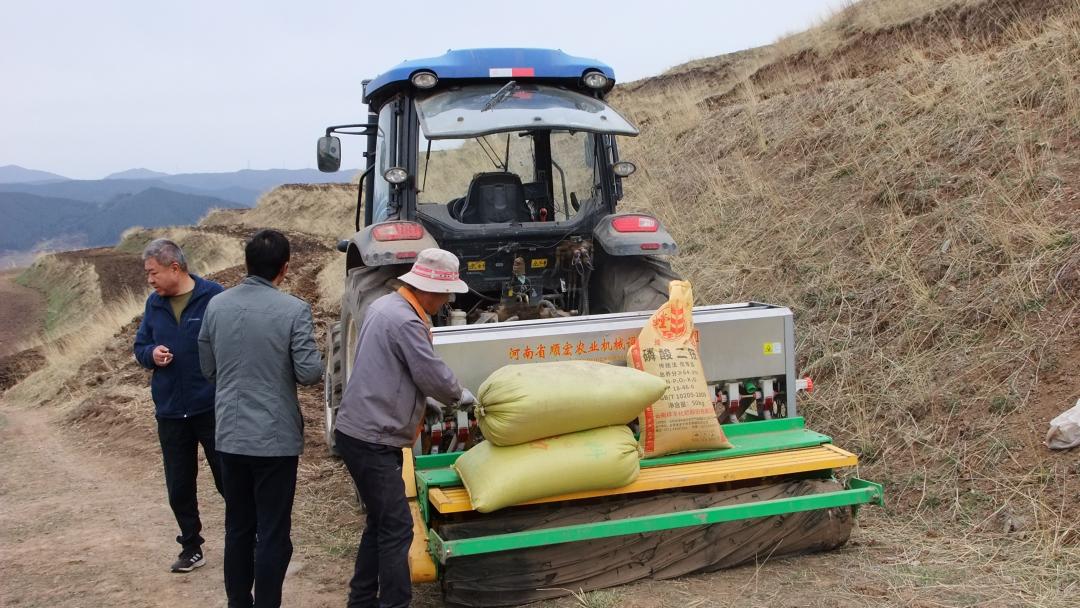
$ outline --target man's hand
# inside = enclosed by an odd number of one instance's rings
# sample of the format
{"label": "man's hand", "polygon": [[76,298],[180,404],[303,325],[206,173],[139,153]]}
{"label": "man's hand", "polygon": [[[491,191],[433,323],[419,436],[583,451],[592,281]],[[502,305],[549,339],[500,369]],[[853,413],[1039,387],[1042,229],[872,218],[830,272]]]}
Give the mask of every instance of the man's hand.
{"label": "man's hand", "polygon": [[433,398],[427,397],[425,404],[425,419],[431,422],[442,421],[444,417],[444,410],[442,404]]}
{"label": "man's hand", "polygon": [[467,411],[476,405],[477,401],[476,397],[466,388],[464,388],[461,395],[454,405],[455,408],[460,411]]}
{"label": "man's hand", "polygon": [[157,345],[152,352],[152,357],[155,364],[160,367],[164,367],[170,364],[173,359],[173,356],[169,348],[163,345]]}

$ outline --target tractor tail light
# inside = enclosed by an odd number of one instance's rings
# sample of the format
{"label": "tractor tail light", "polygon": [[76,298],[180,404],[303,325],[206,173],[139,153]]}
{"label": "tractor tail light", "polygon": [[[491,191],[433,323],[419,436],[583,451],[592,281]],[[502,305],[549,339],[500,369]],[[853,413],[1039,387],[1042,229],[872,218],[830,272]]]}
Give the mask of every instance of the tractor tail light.
{"label": "tractor tail light", "polygon": [[616,218],[612,220],[612,226],[617,232],[624,233],[647,232],[656,232],[659,227],[659,221],[652,217],[645,215],[624,215]]}
{"label": "tractor tail light", "polygon": [[372,231],[372,236],[378,241],[420,240],[424,234],[423,228],[420,224],[413,222],[400,221],[380,224],[374,227]]}

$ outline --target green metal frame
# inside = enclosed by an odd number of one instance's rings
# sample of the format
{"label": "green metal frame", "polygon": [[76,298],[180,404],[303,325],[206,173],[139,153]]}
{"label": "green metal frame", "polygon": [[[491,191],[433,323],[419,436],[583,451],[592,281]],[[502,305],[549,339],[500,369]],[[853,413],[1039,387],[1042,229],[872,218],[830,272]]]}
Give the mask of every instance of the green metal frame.
{"label": "green metal frame", "polygon": [[720,506],[703,509],[544,529],[448,541],[443,539],[433,530],[429,531],[429,549],[436,562],[444,565],[451,558],[620,536],[779,515],[789,513],[866,504],[883,504],[883,487],[879,484],[854,478],[849,481],[845,490],[744,504]]}
{"label": "green metal frame", "polygon": [[[845,490],[756,502],[608,521],[455,540],[443,540],[434,529],[428,532],[429,551],[440,567],[452,558],[673,529],[772,516],[804,511],[851,506],[855,511],[862,504],[883,504],[883,489],[880,484],[856,478],[848,479]],[[706,461],[810,447],[831,443],[831,437],[806,429],[804,418],[796,417],[725,425],[724,430],[733,447],[729,449],[687,453],[641,460],[642,468]],[[452,466],[461,453],[417,456],[415,462],[418,505],[425,523],[431,525],[432,508],[428,496],[431,487],[458,487],[462,481]],[[832,478],[832,470],[807,473],[807,477]]]}

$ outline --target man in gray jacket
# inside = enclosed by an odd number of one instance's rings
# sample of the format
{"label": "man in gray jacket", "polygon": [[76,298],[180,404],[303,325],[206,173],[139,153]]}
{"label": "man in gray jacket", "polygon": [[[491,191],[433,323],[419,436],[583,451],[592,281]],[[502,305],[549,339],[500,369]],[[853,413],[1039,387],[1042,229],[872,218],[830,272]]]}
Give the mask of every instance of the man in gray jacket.
{"label": "man in gray jacket", "polygon": [[451,294],[468,292],[468,286],[459,277],[459,261],[452,253],[438,249],[421,250],[410,272],[398,277],[407,285],[373,302],[366,312],[358,338],[355,367],[343,394],[336,423],[336,444],[367,509],[366,525],[359,546],[347,604],[349,608],[405,608],[412,601],[408,554],[414,533],[402,476],[403,448],[413,445],[425,408],[426,396],[448,405],[467,406],[476,400],[469,391],[462,388],[451,369],[434,353],[428,319],[447,303]]}
{"label": "man in gray jacket", "polygon": [[219,294],[206,309],[199,338],[200,363],[204,375],[216,384],[216,444],[221,466],[226,507],[224,569],[225,585],[229,608],[280,607],[283,581],[292,554],[291,515],[299,456],[303,447],[303,422],[296,391],[297,384],[311,385],[320,381],[324,368],[315,340],[310,306],[302,300],[277,290],[287,272],[290,250],[287,238],[275,230],[263,230],[254,235],[244,248],[248,275],[240,284]]}

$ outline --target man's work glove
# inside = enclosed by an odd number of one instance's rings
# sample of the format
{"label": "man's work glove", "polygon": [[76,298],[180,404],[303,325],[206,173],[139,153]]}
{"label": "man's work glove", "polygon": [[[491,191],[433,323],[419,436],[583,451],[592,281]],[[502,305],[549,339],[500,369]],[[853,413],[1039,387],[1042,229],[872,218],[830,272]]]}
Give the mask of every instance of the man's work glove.
{"label": "man's work glove", "polygon": [[460,397],[452,406],[459,411],[469,411],[476,405],[477,401],[476,397],[466,388],[464,388]]}
{"label": "man's work glove", "polygon": [[445,415],[444,410],[444,406],[438,401],[432,398],[428,397],[425,403],[425,419],[431,422],[442,421]]}

